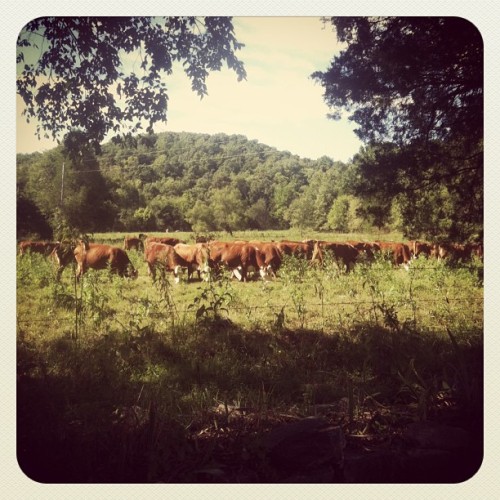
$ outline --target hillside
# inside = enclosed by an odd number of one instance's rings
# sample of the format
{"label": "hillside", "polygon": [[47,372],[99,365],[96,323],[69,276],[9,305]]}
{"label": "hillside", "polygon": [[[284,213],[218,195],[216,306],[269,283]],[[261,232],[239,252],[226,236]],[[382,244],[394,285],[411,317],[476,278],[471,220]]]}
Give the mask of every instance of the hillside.
{"label": "hillside", "polygon": [[364,148],[347,164],[325,157],[312,161],[238,135],[179,133],[167,133],[131,136],[102,145],[98,153],[85,143],[76,131],[66,137],[64,144],[48,152],[17,156],[18,238],[60,238],[84,232],[137,232],[174,230],[195,232],[290,229],[343,232],[397,231],[412,239],[459,241],[482,241],[482,199],[480,191],[473,196],[465,196],[470,178],[449,178],[441,174],[439,163],[435,167],[435,176],[423,184],[412,180],[400,170],[403,155],[394,144],[373,144]]}
{"label": "hillside", "polygon": [[[18,183],[22,192],[45,214],[59,204],[62,191],[62,165],[65,164],[64,189],[64,204],[74,225],[88,231],[127,230],[193,230],[276,229],[289,227],[293,220],[291,208],[301,193],[314,183],[323,185],[318,206],[328,207],[338,193],[335,182],[323,182],[341,176],[346,167],[326,157],[316,161],[302,158],[257,142],[240,135],[177,133],[170,132],[154,135],[145,135],[105,144],[98,156],[91,153],[68,160],[68,152],[61,147],[43,154],[25,155],[18,157]],[[86,221],[81,220],[76,212],[83,202],[86,208]],[[326,222],[326,213],[310,215],[318,218],[317,228]],[[40,181],[46,188],[40,193]]]}

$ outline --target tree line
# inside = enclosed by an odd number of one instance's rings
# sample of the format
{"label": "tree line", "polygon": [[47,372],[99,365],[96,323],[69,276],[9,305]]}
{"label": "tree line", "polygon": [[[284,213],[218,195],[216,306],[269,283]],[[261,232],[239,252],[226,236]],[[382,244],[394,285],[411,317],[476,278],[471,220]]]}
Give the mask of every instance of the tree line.
{"label": "tree line", "polygon": [[428,189],[415,190],[412,196],[380,196],[382,182],[370,170],[374,157],[388,163],[397,152],[395,145],[381,144],[364,147],[348,162],[335,161],[327,156],[312,160],[270,147],[240,135],[180,133],[167,132],[158,134],[145,134],[116,139],[102,145],[98,154],[91,147],[73,146],[80,138],[78,133],[70,134],[62,145],[47,152],[17,156],[18,237],[60,237],[69,227],[82,232],[191,230],[195,232],[282,229],[293,228],[343,232],[369,231],[375,228],[401,231],[409,238],[477,240],[482,232],[481,220],[459,218],[463,208],[463,200],[452,194],[444,180]]}

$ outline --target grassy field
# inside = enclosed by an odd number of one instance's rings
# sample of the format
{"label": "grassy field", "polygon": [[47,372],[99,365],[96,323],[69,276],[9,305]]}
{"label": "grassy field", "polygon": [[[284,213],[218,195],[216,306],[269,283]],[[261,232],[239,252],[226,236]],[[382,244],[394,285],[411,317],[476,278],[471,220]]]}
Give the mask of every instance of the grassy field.
{"label": "grassy field", "polygon": [[[483,300],[482,263],[476,261],[453,266],[434,260],[415,260],[407,271],[381,258],[372,264],[358,264],[350,274],[341,273],[332,261],[321,269],[293,259],[284,262],[276,280],[241,283],[227,276],[216,282],[193,281],[174,284],[171,275],[151,281],[141,254],[131,251],[130,258],[140,273],[137,280],[122,279],[105,271],[87,273],[78,284],[71,269],[65,270],[60,282],[55,281],[55,270],[45,258],[35,255],[17,258],[18,373],[18,455],[24,471],[32,478],[46,482],[267,482],[282,479],[267,461],[262,445],[267,431],[280,423],[305,416],[322,415],[343,428],[347,436],[363,436],[375,413],[382,416],[373,432],[374,443],[386,443],[398,435],[408,422],[447,418],[479,432],[482,425]],[[399,240],[398,235],[327,235],[236,232],[231,239],[326,239]],[[123,234],[94,234],[96,241],[122,245]],[[193,241],[193,234],[173,233],[182,240]]]}

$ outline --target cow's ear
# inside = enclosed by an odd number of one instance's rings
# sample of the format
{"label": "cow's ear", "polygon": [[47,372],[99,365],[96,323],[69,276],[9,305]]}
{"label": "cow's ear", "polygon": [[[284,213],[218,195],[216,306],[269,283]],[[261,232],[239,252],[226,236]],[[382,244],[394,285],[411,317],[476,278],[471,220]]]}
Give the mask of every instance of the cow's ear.
{"label": "cow's ear", "polygon": [[79,245],[84,251],[88,251],[89,249],[89,242],[87,240],[83,239],[79,239],[78,241]]}

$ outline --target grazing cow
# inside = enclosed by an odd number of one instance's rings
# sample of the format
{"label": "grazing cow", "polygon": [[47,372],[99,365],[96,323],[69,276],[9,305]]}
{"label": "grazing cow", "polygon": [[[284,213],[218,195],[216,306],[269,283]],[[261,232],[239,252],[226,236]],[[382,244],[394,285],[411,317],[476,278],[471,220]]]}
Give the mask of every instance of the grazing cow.
{"label": "grazing cow", "polygon": [[193,245],[179,243],[174,246],[175,252],[187,262],[188,266],[188,281],[190,280],[194,271],[196,271],[200,280],[201,277],[201,272],[207,272],[208,268],[208,246],[204,243],[197,243]]}
{"label": "grazing cow", "polygon": [[250,244],[254,246],[259,250],[262,255],[264,259],[264,264],[266,267],[267,271],[270,276],[276,277],[276,273],[280,266],[282,261],[281,257],[281,253],[276,243],[272,242],[263,242],[251,241]]}
{"label": "grazing cow", "polygon": [[209,243],[209,266],[213,269],[218,270],[222,264],[231,270],[238,280],[247,282],[248,272],[253,269],[259,271],[261,277],[264,279],[268,276],[268,271],[265,263],[263,254],[253,245],[245,242],[236,243],[216,242]]}
{"label": "grazing cow", "polygon": [[124,239],[124,247],[123,245],[124,250],[130,250],[143,251],[144,247],[144,242],[142,241],[144,240],[139,237],[130,237],[126,236]]}
{"label": "grazing cow", "polygon": [[27,253],[37,253],[41,254],[45,256],[49,256],[53,250],[60,242],[38,241],[32,241],[28,240],[26,241],[21,241],[19,245],[19,254],[24,255]]}
{"label": "grazing cow", "polygon": [[303,242],[290,241],[286,240],[281,241],[276,243],[277,248],[278,248],[282,255],[292,256],[311,260],[314,248],[314,242],[310,240]]}
{"label": "grazing cow", "polygon": [[432,245],[426,242],[416,241],[415,240],[413,247],[413,255],[416,257],[420,257],[418,256],[422,255],[426,257],[431,257]]}
{"label": "grazing cow", "polygon": [[376,243],[380,248],[383,253],[387,253],[392,255],[393,265],[403,265],[407,267],[411,259],[410,249],[407,244],[395,242],[377,241]]}
{"label": "grazing cow", "polygon": [[78,280],[90,267],[97,270],[110,268],[111,271],[123,277],[137,278],[137,272],[130,261],[126,252],[121,248],[103,244],[85,244],[81,242],[76,247],[74,251],[74,256],[77,263],[77,276]]}
{"label": "grazing cow", "polygon": [[325,253],[330,253],[340,267],[345,265],[346,273],[350,271],[354,265],[359,254],[358,250],[353,246],[344,242],[338,242],[316,241],[314,247],[314,251],[311,260],[314,261],[318,260],[322,265]]}
{"label": "grazing cow", "polygon": [[179,284],[180,278],[179,273],[182,268],[189,268],[189,263],[176,252],[173,246],[161,243],[151,242],[145,246],[145,257],[148,267],[148,273],[154,280],[156,277],[156,266],[164,266],[166,271],[173,272],[174,276],[175,282]]}

